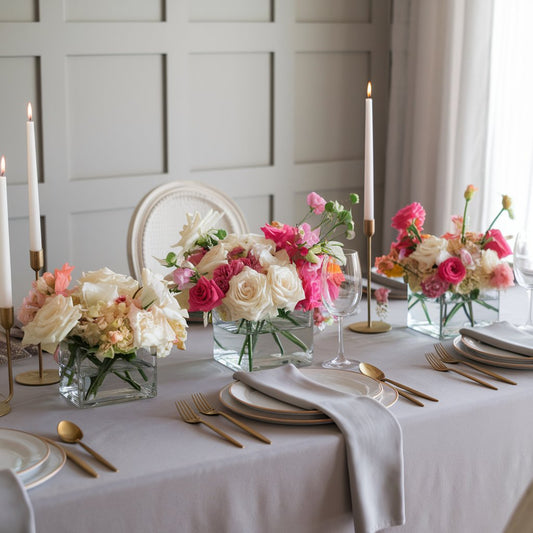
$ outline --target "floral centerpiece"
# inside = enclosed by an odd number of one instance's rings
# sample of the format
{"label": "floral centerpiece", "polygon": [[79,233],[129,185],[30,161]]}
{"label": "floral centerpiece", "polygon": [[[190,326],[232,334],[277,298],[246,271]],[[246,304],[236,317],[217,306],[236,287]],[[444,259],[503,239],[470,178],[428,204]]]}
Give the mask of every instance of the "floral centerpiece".
{"label": "floral centerpiece", "polygon": [[[310,193],[307,198],[309,210],[303,220],[295,226],[274,222],[261,228],[263,234],[227,235],[225,231],[215,228],[222,214],[211,211],[203,218],[197,213],[188,216],[175,252],[170,252],[161,263],[174,270],[169,277],[182,304],[186,303],[190,312],[201,312],[212,315],[215,341],[214,350],[215,359],[232,368],[252,370],[289,362],[301,365],[310,363],[312,355],[312,314],[316,316],[317,323],[323,323],[320,274],[323,257],[328,254],[343,257],[342,244],[334,240],[340,232],[348,238],[354,238],[354,226],[351,211],[335,201],[327,201],[316,193]],[[358,202],[358,196],[352,193],[349,200],[354,204]],[[317,223],[313,226],[307,221],[317,217]]]}
{"label": "floral centerpiece", "polygon": [[[492,228],[496,221],[506,210],[512,219],[511,200],[506,194],[502,199],[502,208],[484,233],[467,231],[466,225],[468,205],[477,189],[470,184],[464,192],[465,204],[463,215],[452,217],[455,230],[439,237],[422,233],[426,214],[424,208],[418,203],[413,203],[401,209],[392,219],[392,227],[398,230],[398,235],[388,254],[377,258],[375,264],[379,273],[392,277],[403,277],[409,288],[408,305],[408,326],[441,338],[455,335],[464,323],[473,326],[481,322],[476,316],[476,308],[480,313],[483,308],[494,313],[492,319],[498,319],[498,299],[497,294],[490,302],[486,295],[491,291],[504,289],[513,285],[513,273],[511,267],[503,259],[513,253],[500,230]],[[467,318],[452,326],[452,320],[460,312]],[[433,316],[430,308],[433,301],[438,305],[437,313]],[[423,314],[422,318],[414,318],[413,314],[419,308]]]}
{"label": "floral centerpiece", "polygon": [[60,366],[60,393],[79,407],[104,404],[114,401],[156,396],[156,357],[166,357],[174,346],[185,349],[187,311],[181,308],[163,279],[144,269],[142,275],[142,285],[129,276],[118,274],[106,268],[82,274],[73,290],[68,289],[73,268],[66,263],[61,269],[45,273],[34,282],[18,313],[24,332],[23,344],[41,344],[43,349],[54,354]]}

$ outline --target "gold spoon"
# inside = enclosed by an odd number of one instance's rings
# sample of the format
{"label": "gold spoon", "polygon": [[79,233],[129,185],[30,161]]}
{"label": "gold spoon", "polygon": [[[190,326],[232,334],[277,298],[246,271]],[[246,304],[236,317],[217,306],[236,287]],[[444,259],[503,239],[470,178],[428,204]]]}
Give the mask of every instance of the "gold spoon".
{"label": "gold spoon", "polygon": [[[359,364],[359,368],[362,373],[370,377],[379,381],[385,381],[419,396],[428,399],[428,400],[438,402],[438,399],[437,399],[417,390],[387,378],[382,370],[368,363],[363,362]],[[403,392],[399,390],[398,391],[401,395],[413,401],[414,399],[401,393]]]}
{"label": "gold spoon", "polygon": [[79,444],[103,464],[113,471],[118,472],[118,469],[112,464],[95,451],[81,441],[83,434],[82,430],[74,423],[66,420],[59,421],[57,428],[57,433],[61,440],[68,443],[75,443]]}

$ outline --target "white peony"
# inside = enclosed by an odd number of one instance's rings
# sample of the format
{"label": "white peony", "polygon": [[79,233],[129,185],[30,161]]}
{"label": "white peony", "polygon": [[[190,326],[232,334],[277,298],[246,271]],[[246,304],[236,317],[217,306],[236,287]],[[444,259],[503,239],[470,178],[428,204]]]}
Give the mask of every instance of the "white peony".
{"label": "white peony", "polygon": [[128,318],[134,334],[134,343],[136,347],[151,348],[156,348],[157,357],[166,357],[170,352],[173,346],[176,337],[175,333],[162,310],[158,307],[154,307],[149,310],[145,310],[132,306],[128,315]]}
{"label": "white peony", "polygon": [[243,319],[254,321],[275,317],[277,314],[277,307],[273,302],[270,288],[266,276],[248,267],[244,267],[243,270],[229,281],[229,289],[223,301],[227,310],[230,315],[229,320],[236,320]]}
{"label": "white peony", "polygon": [[423,271],[431,270],[435,264],[439,264],[446,259],[450,257],[450,255],[447,251],[448,241],[444,239],[433,236],[430,236],[423,241],[409,257],[410,260],[415,260],[418,262],[419,268]]}
{"label": "white peony", "polygon": [[82,304],[88,307],[95,305],[99,302],[111,302],[119,296],[128,296],[133,297],[139,287],[138,281],[129,276],[116,273],[106,267],[99,270],[83,273],[79,281],[79,285],[74,292],[80,299]]}
{"label": "white peony", "polygon": [[76,325],[82,314],[81,309],[79,305],[74,305],[71,297],[66,297],[60,294],[48,299],[43,306],[36,314],[32,321],[22,328],[24,331],[23,345],[36,345],[40,343],[45,351],[52,353],[56,350],[57,346],[68,334]]}
{"label": "white peony", "polygon": [[222,214],[211,209],[203,218],[199,212],[195,212],[193,215],[189,213],[186,214],[187,222],[183,227],[180,233],[181,239],[172,247],[177,247],[182,249],[185,252],[193,248],[196,241],[202,236],[207,234],[210,230],[217,229],[217,225],[222,216]]}
{"label": "white peony", "polygon": [[272,265],[267,273],[267,279],[271,289],[273,303],[278,308],[293,311],[298,302],[305,298],[305,293],[295,265],[292,264],[284,266]]}

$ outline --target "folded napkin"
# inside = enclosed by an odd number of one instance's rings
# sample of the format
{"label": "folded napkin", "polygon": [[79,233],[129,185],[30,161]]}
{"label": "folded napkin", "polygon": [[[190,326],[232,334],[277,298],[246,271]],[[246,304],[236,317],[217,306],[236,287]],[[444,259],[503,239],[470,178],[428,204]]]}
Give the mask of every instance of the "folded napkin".
{"label": "folded napkin", "polygon": [[0,473],[0,533],[35,533],[35,529],[33,509],[25,488],[18,477],[9,469],[2,469]]}
{"label": "folded napkin", "polygon": [[459,330],[461,334],[477,340],[489,345],[526,356],[533,357],[533,335],[506,321],[496,322],[487,326],[473,327],[466,327]]}
{"label": "folded napkin", "polygon": [[307,379],[294,365],[290,364],[273,369],[248,373],[238,372],[234,374],[234,378],[270,396],[306,409],[315,408],[327,414],[334,421],[345,437],[355,529],[358,533],[371,533],[387,527],[403,524],[405,520],[404,511],[403,449],[401,429],[395,417],[382,405],[372,398],[342,393]]}

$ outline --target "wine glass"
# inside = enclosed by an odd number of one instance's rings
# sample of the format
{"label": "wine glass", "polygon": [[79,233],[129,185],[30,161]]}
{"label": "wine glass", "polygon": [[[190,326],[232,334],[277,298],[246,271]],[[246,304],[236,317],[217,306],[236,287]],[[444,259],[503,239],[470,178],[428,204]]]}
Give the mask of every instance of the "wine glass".
{"label": "wine glass", "polygon": [[516,239],[514,249],[513,267],[516,280],[519,285],[527,290],[529,301],[528,321],[521,327],[532,332],[533,332],[533,254],[533,230],[523,230],[518,233]]}
{"label": "wine glass", "polygon": [[332,256],[327,256],[324,260],[321,273],[322,295],[323,304],[328,312],[337,319],[338,327],[338,355],[333,359],[322,363],[322,367],[333,369],[345,369],[356,368],[360,362],[347,359],[344,354],[343,323],[343,318],[350,315],[356,311],[362,296],[362,275],[358,252],[354,250],[345,249],[344,251],[345,261]]}

